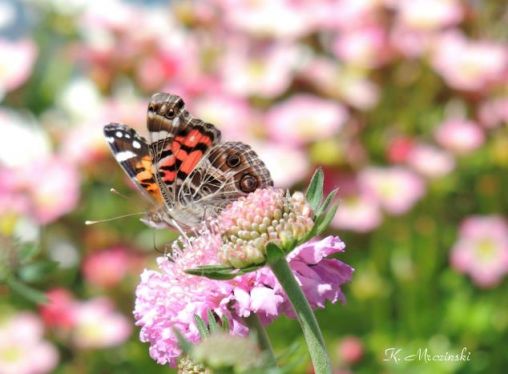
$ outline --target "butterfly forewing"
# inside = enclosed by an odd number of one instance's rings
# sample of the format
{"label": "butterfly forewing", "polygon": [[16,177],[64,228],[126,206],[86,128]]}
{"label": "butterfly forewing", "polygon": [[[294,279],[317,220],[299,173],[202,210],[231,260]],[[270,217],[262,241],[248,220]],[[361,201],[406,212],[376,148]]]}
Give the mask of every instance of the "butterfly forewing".
{"label": "butterfly forewing", "polygon": [[125,172],[130,178],[142,194],[151,202],[162,203],[162,196],[160,190],[153,173],[153,169],[152,165],[153,159],[150,149],[145,139],[137,134],[135,130],[125,125],[114,123],[104,126],[104,134],[115,158]]}

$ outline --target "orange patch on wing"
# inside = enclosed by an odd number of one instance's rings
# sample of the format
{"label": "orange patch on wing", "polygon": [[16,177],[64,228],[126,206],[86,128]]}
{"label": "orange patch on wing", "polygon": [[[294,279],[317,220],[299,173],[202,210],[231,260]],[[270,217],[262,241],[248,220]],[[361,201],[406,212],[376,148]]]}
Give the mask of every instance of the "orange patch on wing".
{"label": "orange patch on wing", "polygon": [[175,155],[176,159],[181,160],[179,161],[183,161],[188,158],[188,153],[184,150],[180,149]]}
{"label": "orange patch on wing", "polygon": [[176,176],[176,172],[172,171],[164,171],[164,174],[162,178],[162,181],[166,183],[175,181]]}
{"label": "orange patch on wing", "polygon": [[180,167],[180,170],[187,174],[190,174],[197,164],[203,155],[203,152],[199,150],[195,150],[195,151],[189,153],[188,157],[184,159]]}
{"label": "orange patch on wing", "polygon": [[169,167],[174,165],[176,160],[174,155],[171,155],[161,160],[159,164],[161,165],[159,166],[169,166]]}

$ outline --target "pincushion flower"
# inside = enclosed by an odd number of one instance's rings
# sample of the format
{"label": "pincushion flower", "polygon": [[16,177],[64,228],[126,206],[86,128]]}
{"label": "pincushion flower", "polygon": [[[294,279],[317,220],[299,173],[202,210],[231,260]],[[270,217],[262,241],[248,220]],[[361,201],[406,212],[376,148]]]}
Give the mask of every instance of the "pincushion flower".
{"label": "pincushion flower", "polygon": [[[248,210],[255,206],[259,208],[257,214],[266,214],[272,218],[280,214],[284,224],[276,229],[277,223],[273,228],[273,233],[287,233],[286,228],[297,228],[296,232],[306,225],[310,212],[306,211],[306,205],[298,195],[289,198],[276,189],[268,189],[253,193],[232,205],[210,225],[213,230],[205,229],[197,236],[179,240],[173,243],[170,257],[158,257],[157,262],[158,270],[144,270],[136,294],[136,303],[134,313],[137,325],[141,327],[140,340],[150,343],[150,356],[159,363],[174,366],[181,352],[174,332],[175,328],[187,339],[194,343],[200,340],[199,332],[194,323],[195,315],[205,320],[209,311],[220,317],[226,317],[229,321],[232,335],[244,335],[249,331],[243,319],[255,313],[268,323],[282,313],[292,313],[287,296],[274,274],[267,267],[222,281],[189,274],[189,269],[220,264],[224,245],[228,246],[230,242],[223,242],[221,234],[233,232],[237,225],[253,230],[254,225],[262,226],[256,214],[248,214]],[[345,244],[336,236],[302,244],[289,253],[287,258],[297,280],[314,308],[323,307],[326,301],[345,301],[340,286],[350,280],[353,268],[335,259],[327,259],[329,255],[343,251]],[[293,211],[302,212],[302,217],[289,217],[278,211],[277,203],[281,201],[292,206]]]}
{"label": "pincushion flower", "polygon": [[350,230],[356,232],[367,232],[373,230],[381,224],[383,219],[378,200],[362,192],[348,195],[341,199],[340,204],[331,226],[341,229]]}
{"label": "pincushion flower", "polygon": [[469,217],[462,222],[459,232],[459,237],[451,250],[451,263],[453,267],[462,273],[466,273],[470,275],[474,283],[481,287],[492,287],[500,283],[502,279],[508,272],[508,225],[503,217],[496,215],[488,216],[473,216]]}
{"label": "pincushion flower", "polygon": [[302,239],[313,228],[313,212],[302,193],[296,193],[288,197],[283,189],[260,189],[234,202],[223,211],[218,221],[218,225],[222,239],[222,243],[219,254],[219,259],[221,263],[240,268],[255,264],[264,263],[266,256],[266,246],[269,241],[284,246]]}

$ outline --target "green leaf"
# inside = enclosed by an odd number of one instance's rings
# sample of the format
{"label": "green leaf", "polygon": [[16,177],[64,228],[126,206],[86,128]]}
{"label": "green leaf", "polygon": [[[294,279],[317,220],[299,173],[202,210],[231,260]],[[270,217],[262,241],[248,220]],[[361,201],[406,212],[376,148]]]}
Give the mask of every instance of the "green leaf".
{"label": "green leaf", "polygon": [[219,331],[220,331],[220,327],[217,322],[214,315],[211,310],[208,310],[207,313],[209,330],[211,334],[215,333]]}
{"label": "green leaf", "polygon": [[193,347],[192,343],[187,340],[180,332],[177,328],[172,328],[174,333],[177,338],[178,344],[182,351],[188,355],[189,355]]}
{"label": "green leaf", "polygon": [[34,282],[39,281],[43,279],[54,270],[58,268],[58,262],[54,261],[50,261],[44,260],[45,261],[40,261],[30,264],[21,267],[18,272],[21,279],[26,282]]}
{"label": "green leaf", "polygon": [[276,263],[279,260],[285,256],[284,251],[275,244],[273,242],[269,242],[267,245],[266,249],[267,257],[267,263],[272,264]]}
{"label": "green leaf", "polygon": [[331,207],[326,213],[321,216],[319,220],[315,223],[316,231],[316,235],[319,235],[326,230],[333,219],[335,215],[338,208],[338,204],[335,204],[331,206]]}
{"label": "green leaf", "polygon": [[316,211],[322,199],[323,193],[324,179],[324,175],[322,169],[318,168],[315,172],[312,178],[308,187],[305,195],[307,200],[314,211]]}
{"label": "green leaf", "polygon": [[323,203],[315,212],[316,217],[318,217],[324,213],[329,207],[335,198],[336,195],[338,191],[338,188],[330,192],[326,198]]}
{"label": "green leaf", "polygon": [[14,278],[11,277],[7,279],[7,285],[15,292],[26,299],[31,301],[37,304],[43,304],[47,302],[47,298],[44,293],[30,287],[30,286],[26,285]]}
{"label": "green leaf", "polygon": [[23,243],[19,251],[19,256],[21,264],[22,263],[26,263],[30,261],[32,259],[39,253],[40,249],[40,248],[36,243],[32,242],[26,242],[28,243]]}
{"label": "green leaf", "polygon": [[201,338],[203,339],[208,336],[210,335],[210,333],[206,324],[203,320],[202,318],[197,315],[194,315],[194,320],[197,328],[199,332]]}

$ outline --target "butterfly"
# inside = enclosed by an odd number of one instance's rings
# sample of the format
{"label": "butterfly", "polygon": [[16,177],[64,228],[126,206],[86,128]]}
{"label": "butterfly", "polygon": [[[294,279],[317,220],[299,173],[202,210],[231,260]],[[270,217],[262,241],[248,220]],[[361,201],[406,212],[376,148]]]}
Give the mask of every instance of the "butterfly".
{"label": "butterfly", "polygon": [[184,101],[179,96],[165,93],[155,93],[150,100],[147,113],[148,141],[131,128],[123,124],[111,123],[104,127],[104,135],[116,160],[151,206],[142,221],[153,227],[169,227],[184,233],[196,229],[206,218],[216,216],[231,202],[258,189],[274,186],[268,169],[249,145],[239,142],[221,142],[221,133],[214,125],[192,117],[185,108]]}

